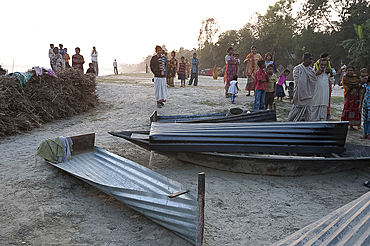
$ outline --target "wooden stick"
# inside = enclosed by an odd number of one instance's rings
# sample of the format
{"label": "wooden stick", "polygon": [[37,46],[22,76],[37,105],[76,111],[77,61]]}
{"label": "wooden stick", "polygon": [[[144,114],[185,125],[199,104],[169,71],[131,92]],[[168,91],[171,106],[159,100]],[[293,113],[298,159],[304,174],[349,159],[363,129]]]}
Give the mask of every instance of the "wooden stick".
{"label": "wooden stick", "polygon": [[189,192],[189,190],[185,190],[181,191],[178,192],[174,193],[173,193],[167,196],[170,198],[173,198]]}
{"label": "wooden stick", "polygon": [[201,246],[203,242],[204,228],[204,215],[205,195],[205,172],[202,172],[198,174],[198,212],[199,230],[199,234],[197,240],[197,245]]}
{"label": "wooden stick", "polygon": [[150,155],[148,168],[151,170],[153,170],[154,155],[154,151],[150,151]]}

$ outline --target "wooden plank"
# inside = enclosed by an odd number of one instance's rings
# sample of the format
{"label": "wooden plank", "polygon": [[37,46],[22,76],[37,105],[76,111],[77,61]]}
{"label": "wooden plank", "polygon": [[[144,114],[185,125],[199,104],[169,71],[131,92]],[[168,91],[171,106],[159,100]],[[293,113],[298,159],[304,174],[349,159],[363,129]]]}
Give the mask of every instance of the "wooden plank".
{"label": "wooden plank", "polygon": [[202,172],[198,174],[198,212],[199,230],[199,234],[197,240],[197,245],[201,246],[203,242],[204,228],[204,216],[205,196],[205,172]]}

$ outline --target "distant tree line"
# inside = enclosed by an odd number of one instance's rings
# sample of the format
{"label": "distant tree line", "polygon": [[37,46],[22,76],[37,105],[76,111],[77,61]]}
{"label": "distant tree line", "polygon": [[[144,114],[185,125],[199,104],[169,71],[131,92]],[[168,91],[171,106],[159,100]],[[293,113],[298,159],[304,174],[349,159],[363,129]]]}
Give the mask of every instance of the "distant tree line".
{"label": "distant tree line", "polygon": [[[267,12],[263,15],[256,13],[252,16],[251,20],[238,30],[228,30],[218,35],[219,28],[217,19],[209,18],[202,21],[202,26],[199,32],[198,49],[187,50],[182,47],[176,51],[176,57],[179,61],[182,55],[190,61],[193,53],[197,52],[201,62],[200,69],[211,68],[215,65],[222,68],[225,63],[224,59],[228,47],[233,47],[235,53],[239,53],[242,61],[250,51],[252,45],[256,45],[261,56],[268,52],[272,53],[274,62],[285,67],[300,64],[302,55],[306,52],[312,53],[317,60],[322,52],[330,53],[331,62],[337,70],[342,62],[354,65],[357,71],[362,67],[370,68],[370,0],[308,0],[303,3],[297,13],[293,13],[292,6],[295,0],[278,0],[274,5],[268,7]],[[152,54],[144,58],[140,64],[119,64],[122,72],[144,72],[147,64],[149,64]],[[239,74],[244,71],[246,65],[242,63],[239,67]]]}
{"label": "distant tree line", "polygon": [[[234,53],[239,53],[242,61],[250,51],[250,46],[255,45],[262,56],[269,51],[273,54],[273,59],[277,65],[282,65],[286,67],[290,65],[296,65],[301,62],[302,55],[306,52],[312,53],[314,57],[318,59],[321,53],[326,52],[330,54],[331,60],[337,70],[342,60],[346,64],[353,64],[358,71],[361,67],[369,67],[370,63],[370,0],[309,0],[302,4],[299,11],[294,16],[292,9],[293,0],[279,0],[273,6],[269,6],[265,15],[255,13],[249,22],[239,30],[228,30],[218,35],[218,39],[214,43],[215,37],[215,32],[218,28],[217,20],[209,18],[203,21],[198,40],[198,56],[201,62],[201,68],[211,68],[215,65],[222,67],[225,63],[224,58],[228,47],[234,47]],[[245,64],[241,64],[238,69],[242,73],[245,69]]]}
{"label": "distant tree line", "polygon": [[[138,64],[124,64],[126,63],[119,64],[120,70],[124,73],[130,73],[145,72],[146,68],[146,64],[147,65],[149,66],[151,58],[152,58],[153,54],[149,54],[145,59],[144,57],[142,62]],[[181,58],[181,56],[184,56],[188,61],[189,62],[192,57],[193,53],[197,51],[196,50],[195,48],[191,50],[185,49],[185,48],[181,46],[179,50],[175,50],[176,54],[176,58],[179,62]],[[170,54],[172,50],[168,50],[165,45],[161,45],[163,49],[168,52],[168,57],[172,56]]]}

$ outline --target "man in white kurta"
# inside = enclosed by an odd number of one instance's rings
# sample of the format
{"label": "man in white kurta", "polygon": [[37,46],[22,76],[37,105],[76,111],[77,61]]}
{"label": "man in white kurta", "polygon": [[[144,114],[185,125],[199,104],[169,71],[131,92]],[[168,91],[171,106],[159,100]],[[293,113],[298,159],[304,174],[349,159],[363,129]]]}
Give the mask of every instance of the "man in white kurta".
{"label": "man in white kurta", "polygon": [[303,57],[303,63],[302,63],[294,68],[293,72],[294,84],[295,82],[293,101],[293,106],[288,116],[288,121],[311,121],[312,107],[312,99],[314,95],[316,83],[317,83],[317,77],[311,65],[313,60],[311,54],[306,53]]}
{"label": "man in white kurta", "polygon": [[319,60],[319,69],[320,70],[316,71],[317,81],[314,95],[312,99],[312,108],[311,121],[325,121],[327,117],[327,108],[329,104],[329,98],[330,94],[329,87],[334,81],[334,77],[331,69],[327,69],[327,60],[324,58]]}

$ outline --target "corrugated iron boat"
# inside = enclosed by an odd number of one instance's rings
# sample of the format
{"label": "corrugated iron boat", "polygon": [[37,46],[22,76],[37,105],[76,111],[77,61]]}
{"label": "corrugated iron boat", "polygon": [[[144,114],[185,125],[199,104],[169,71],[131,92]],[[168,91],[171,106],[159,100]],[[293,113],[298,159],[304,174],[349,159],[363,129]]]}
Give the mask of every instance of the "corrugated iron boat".
{"label": "corrugated iron boat", "polygon": [[[213,151],[209,140],[205,145],[197,144],[195,148],[192,143],[174,143],[175,148],[162,146],[158,148],[153,147],[150,131],[138,131],[108,132],[112,135],[123,138],[148,150],[154,150],[160,154],[187,162],[220,170],[253,174],[284,176],[299,176],[321,174],[359,168],[368,165],[370,160],[370,147],[360,145],[345,143],[346,133],[347,135],[348,122],[300,122],[296,123],[288,122],[278,122],[273,124],[283,125],[279,132],[278,126],[272,133],[264,132],[267,128],[265,124],[271,124],[273,123],[258,123],[252,132],[257,132],[257,128],[261,130],[263,134],[267,144],[275,141],[276,145],[266,145],[255,142],[246,147],[244,146],[239,148],[239,153],[232,148],[237,142],[230,141],[230,145],[220,151]],[[167,129],[170,133],[172,125],[165,125],[168,123],[163,123],[161,129]],[[225,131],[225,136],[232,138],[231,131]],[[257,142],[262,139],[260,134],[256,134]],[[190,130],[184,130],[185,137]],[[177,145],[180,145],[181,151],[177,151]],[[297,128],[293,128],[294,125],[300,126],[301,130]],[[216,149],[220,147],[215,140]],[[153,123],[152,127],[156,125],[162,123]],[[241,135],[236,134],[235,140]],[[233,151],[223,151],[228,148]],[[253,125],[255,123],[242,123]],[[289,125],[291,130],[286,130]],[[200,136],[200,141],[205,137]],[[300,138],[303,142],[297,142]],[[190,125],[188,124],[176,124],[179,125]],[[238,122],[232,125],[237,126]],[[220,126],[220,124],[213,124]],[[189,148],[182,147],[189,146]]]}
{"label": "corrugated iron boat", "polygon": [[160,116],[159,116],[157,111],[154,111],[150,117],[150,122],[175,123],[224,123],[228,122],[232,123],[239,122],[276,122],[276,110],[247,111],[249,110],[245,111],[239,108],[232,108],[226,113],[203,114],[187,115]]}
{"label": "corrugated iron boat", "polygon": [[361,245],[370,245],[370,191],[359,198],[345,205],[319,220],[298,231],[284,239],[278,242],[273,244],[273,246],[280,246],[317,245],[342,245],[346,246]]}
{"label": "corrugated iron boat", "polygon": [[86,182],[111,196],[123,202],[133,209],[141,213],[153,221],[171,230],[176,234],[195,245],[202,245],[203,238],[204,200],[204,173],[198,174],[198,194],[192,191],[187,190],[182,184],[165,177],[141,165],[107,151],[98,147],[94,147],[94,138],[95,134],[88,134],[74,137],[71,137],[73,144],[73,150],[72,159],[65,163],[49,163],[61,169]]}

